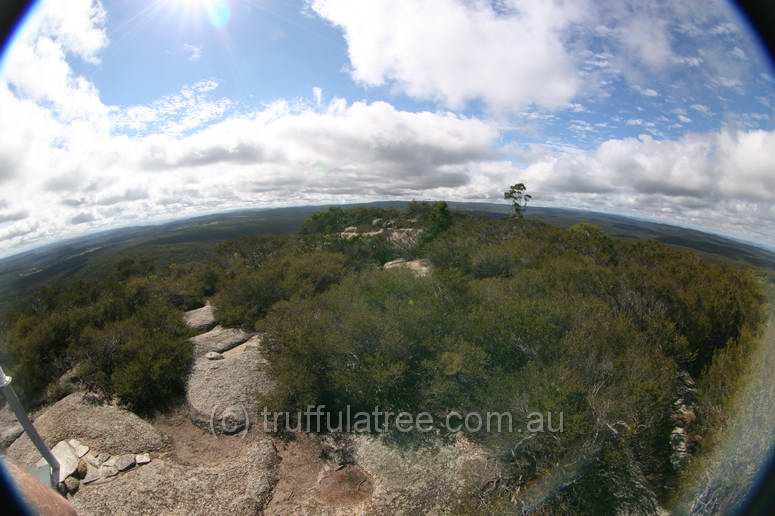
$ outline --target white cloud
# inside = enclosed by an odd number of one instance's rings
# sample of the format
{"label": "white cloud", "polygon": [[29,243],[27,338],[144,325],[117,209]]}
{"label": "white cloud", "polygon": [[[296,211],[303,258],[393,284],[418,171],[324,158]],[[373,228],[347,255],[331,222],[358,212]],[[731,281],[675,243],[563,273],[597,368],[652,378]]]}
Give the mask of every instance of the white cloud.
{"label": "white cloud", "polygon": [[184,52],[188,55],[188,59],[191,61],[196,61],[201,58],[202,54],[203,47],[194,44],[184,43],[183,48]]}
{"label": "white cloud", "polygon": [[559,153],[553,148],[542,157],[535,156],[521,177],[530,185],[537,199],[562,195],[581,206],[660,217],[676,222],[708,227],[771,242],[775,239],[775,212],[771,208],[775,200],[775,153],[775,131],[739,131],[723,128],[718,132],[687,135],[677,140],[658,140],[647,137],[608,140],[591,151]]}
{"label": "white cloud", "polygon": [[[26,31],[7,58],[0,88],[0,185],[13,195],[0,200],[0,250],[94,229],[237,207],[408,197],[499,200],[503,187],[521,177],[539,201],[664,217],[675,222],[696,223],[775,241],[775,175],[775,132],[751,129],[688,135],[673,141],[648,137],[610,139],[587,151],[554,144],[519,150],[500,141],[506,132],[525,133],[531,124],[557,123],[561,118],[541,106],[572,112],[599,111],[594,99],[572,102],[585,94],[577,62],[597,62],[586,82],[610,86],[618,73],[633,74],[631,85],[653,84],[633,71],[643,65],[658,68],[679,62],[667,38],[640,52],[632,69],[622,64],[622,56],[569,47],[566,35],[588,21],[576,1],[563,16],[557,2],[528,1],[517,13],[510,2],[488,3],[478,1],[426,0],[410,3],[341,4],[322,0],[312,3],[317,12],[345,30],[354,77],[367,85],[388,84],[410,95],[457,107],[471,100],[482,100],[491,108],[515,113],[491,122],[442,110],[407,112],[385,102],[350,102],[335,98],[324,101],[323,91],[316,86],[307,100],[283,100],[252,110],[218,94],[218,80],[202,80],[149,104],[126,107],[104,105],[94,84],[75,73],[69,63],[73,58],[95,63],[108,42],[104,32],[105,14],[99,3],[79,0],[66,5],[47,1],[37,15],[37,32]],[[627,121],[614,115],[609,119],[661,135],[646,111]],[[587,134],[606,123],[572,119],[567,126],[576,135]],[[621,22],[593,29],[603,38],[622,42]],[[686,108],[673,109],[676,120],[691,123]],[[708,115],[709,109],[699,97],[690,109]],[[637,27],[632,42],[646,37],[647,28]],[[741,84],[731,69],[729,88]],[[638,90],[647,97],[658,93],[650,88]],[[715,62],[716,56],[706,52],[701,60]],[[655,82],[668,100],[671,92]],[[655,30],[669,30],[662,22]]]}
{"label": "white cloud", "polygon": [[659,96],[659,94],[656,90],[649,88],[643,88],[637,85],[632,86],[636,91],[645,96],[650,97],[655,97]]}
{"label": "white cloud", "polygon": [[164,97],[148,105],[133,106],[119,110],[114,110],[113,119],[116,128],[127,128],[144,134],[149,133],[180,134],[196,129],[221,118],[235,106],[234,102],[227,98],[211,99],[209,95],[218,87],[218,82],[212,79],[200,81],[191,85],[184,86],[179,93]]}
{"label": "white cloud", "polygon": [[492,109],[513,112],[531,104],[558,109],[576,95],[581,85],[571,56],[563,44],[563,31],[584,16],[583,1],[528,0],[520,3],[500,2],[503,12],[496,12],[491,3],[478,1],[464,3],[456,0],[420,0],[413,2],[398,2],[387,0],[361,1],[313,0],[310,5],[314,11],[342,29],[347,42],[353,79],[369,86],[392,85],[412,97],[436,100],[457,109],[470,100],[481,99]]}
{"label": "white cloud", "polygon": [[319,87],[313,87],[312,91],[313,93],[313,97],[315,104],[318,108],[322,106],[323,96],[322,89]]}

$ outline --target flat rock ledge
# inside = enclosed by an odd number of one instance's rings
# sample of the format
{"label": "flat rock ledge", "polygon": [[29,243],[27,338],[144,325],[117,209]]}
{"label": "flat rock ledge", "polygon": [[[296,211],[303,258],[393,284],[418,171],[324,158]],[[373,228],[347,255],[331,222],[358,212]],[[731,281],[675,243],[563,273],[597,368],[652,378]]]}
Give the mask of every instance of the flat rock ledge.
{"label": "flat rock ledge", "polygon": [[207,302],[205,306],[184,313],[183,318],[184,322],[189,328],[200,331],[205,331],[215,326],[216,322],[214,310],[214,307]]}
{"label": "flat rock ledge", "polygon": [[425,259],[420,259],[411,261],[401,258],[385,263],[383,267],[385,270],[396,269],[407,269],[414,273],[418,277],[424,277],[430,275],[432,268],[429,260]]}
{"label": "flat rock ledge", "polygon": [[261,336],[255,336],[243,344],[222,354],[222,359],[212,360],[205,356],[201,356],[195,360],[187,385],[187,403],[192,422],[201,428],[222,433],[234,433],[244,430],[246,425],[251,427],[256,424],[258,415],[257,398],[260,393],[269,392],[274,386],[266,372],[266,362],[261,355],[260,346]]}
{"label": "flat rock ledge", "polygon": [[[80,392],[71,394],[47,408],[35,419],[34,424],[47,446],[53,447],[61,441],[77,439],[79,444],[111,455],[143,453],[160,450],[165,443],[162,434],[151,425],[130,411],[110,405],[97,405],[84,400],[84,394]],[[21,435],[7,450],[8,457],[20,464],[33,465],[40,459],[40,454],[26,435]]]}
{"label": "flat rock ledge", "polygon": [[79,515],[131,514],[154,515],[158,514],[171,515],[256,514],[261,513],[271,497],[272,491],[277,481],[277,453],[269,438],[264,438],[253,445],[240,457],[217,465],[192,467],[180,465],[164,459],[155,459],[149,464],[131,469],[107,482],[93,484],[80,489],[71,500]]}
{"label": "flat rock ledge", "polygon": [[254,334],[238,329],[226,328],[219,325],[209,331],[189,339],[194,345],[194,356],[198,357],[212,351],[222,353],[239,345],[251,338]]}
{"label": "flat rock ledge", "polygon": [[405,450],[386,444],[377,437],[365,435],[354,436],[352,444],[353,457],[356,463],[367,472],[373,483],[374,489],[371,497],[360,508],[360,514],[390,515],[399,514],[445,514],[449,502],[457,500],[481,489],[498,476],[495,465],[490,461],[485,450],[460,436],[451,444],[438,443],[433,447]]}

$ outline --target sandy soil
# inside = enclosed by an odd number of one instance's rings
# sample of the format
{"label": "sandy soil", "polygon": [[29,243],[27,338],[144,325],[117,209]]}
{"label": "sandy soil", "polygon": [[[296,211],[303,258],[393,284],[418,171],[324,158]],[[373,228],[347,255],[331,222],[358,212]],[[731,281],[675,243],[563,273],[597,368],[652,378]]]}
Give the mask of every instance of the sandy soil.
{"label": "sandy soil", "polygon": [[226,435],[214,436],[208,432],[197,427],[192,423],[185,409],[181,408],[172,413],[157,417],[152,424],[169,440],[169,444],[162,456],[184,465],[194,466],[201,465],[214,465],[240,457],[256,439],[257,433],[250,431],[244,437],[240,434],[232,436]]}
{"label": "sandy soil", "polygon": [[339,514],[357,514],[359,504],[370,499],[373,489],[371,479],[358,465],[349,465],[338,468],[322,458],[322,447],[315,436],[299,435],[295,439],[285,442],[275,441],[281,459],[279,470],[279,481],[274,490],[272,499],[266,510],[266,515],[279,515],[312,512],[335,512]]}

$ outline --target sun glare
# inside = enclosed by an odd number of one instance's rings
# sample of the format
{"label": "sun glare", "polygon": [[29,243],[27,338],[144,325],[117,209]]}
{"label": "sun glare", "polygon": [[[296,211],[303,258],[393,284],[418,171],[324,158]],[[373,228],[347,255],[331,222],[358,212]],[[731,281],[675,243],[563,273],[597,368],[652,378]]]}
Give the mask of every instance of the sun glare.
{"label": "sun glare", "polygon": [[215,27],[224,27],[228,22],[232,13],[226,0],[173,0],[175,4],[182,7],[188,11],[196,11],[203,12],[206,16],[209,22]]}

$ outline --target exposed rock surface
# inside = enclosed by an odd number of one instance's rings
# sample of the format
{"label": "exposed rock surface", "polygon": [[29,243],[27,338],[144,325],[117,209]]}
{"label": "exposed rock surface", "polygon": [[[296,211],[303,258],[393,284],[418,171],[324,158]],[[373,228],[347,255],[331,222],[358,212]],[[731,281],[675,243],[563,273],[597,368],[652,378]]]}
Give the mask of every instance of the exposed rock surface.
{"label": "exposed rock surface", "polygon": [[363,232],[358,232],[356,228],[346,228],[344,232],[340,233],[340,238],[348,240],[357,237],[371,237],[385,234],[385,230],[381,228],[377,230],[373,231]]}
{"label": "exposed rock surface", "polygon": [[128,471],[107,482],[82,486],[72,501],[79,515],[127,514],[160,515],[259,514],[271,496],[276,481],[277,454],[270,440],[265,438],[257,442],[238,458],[211,466],[186,467],[166,460],[155,460],[150,464]]}
{"label": "exposed rock surface", "polygon": [[342,239],[349,240],[358,237],[368,237],[383,236],[390,242],[402,249],[409,249],[417,244],[422,233],[422,229],[412,228],[392,228],[393,222],[388,220],[387,224],[379,219],[375,219],[372,225],[379,228],[372,231],[358,231],[357,227],[353,226],[345,228],[339,235]]}
{"label": "exposed rock surface", "polygon": [[687,462],[692,451],[693,439],[689,432],[692,424],[696,418],[694,408],[696,401],[697,395],[694,381],[688,373],[681,372],[678,379],[679,385],[677,398],[673,403],[671,418],[675,426],[671,429],[670,442],[671,450],[670,461],[675,471],[683,468]]}
{"label": "exposed rock surface", "polygon": [[260,337],[255,336],[247,342],[223,354],[223,360],[212,361],[202,356],[195,361],[187,386],[187,402],[192,421],[198,426],[210,429],[211,419],[215,430],[220,432],[231,433],[243,430],[246,423],[246,415],[251,426],[255,424],[258,412],[256,399],[260,392],[267,392],[273,388],[273,384],[265,372],[266,364],[260,353]]}
{"label": "exposed rock surface", "polygon": [[87,470],[86,474],[82,480],[83,485],[96,481],[100,478],[100,474],[99,467],[95,467],[94,465],[87,463]]}
{"label": "exposed rock surface", "polygon": [[198,357],[212,351],[222,353],[248,340],[253,335],[240,329],[226,328],[219,325],[208,332],[191,338],[190,340],[194,345],[194,356]]}
{"label": "exposed rock surface", "polygon": [[428,276],[431,272],[431,265],[429,260],[425,259],[421,259],[410,261],[401,258],[385,263],[383,267],[387,270],[399,268],[405,268],[413,272],[416,276],[421,277]]}
{"label": "exposed rock surface", "polygon": [[75,439],[71,439],[67,442],[72,448],[78,458],[82,458],[89,452],[90,448],[82,444],[79,440]]}
{"label": "exposed rock surface", "polygon": [[459,435],[453,444],[440,444],[436,446],[407,449],[384,443],[379,437],[360,435],[352,438],[352,450],[354,462],[368,474],[373,485],[372,497],[360,507],[360,514],[414,514],[443,513],[449,503],[469,492],[470,487],[475,489],[485,485],[496,474],[494,466],[488,463],[488,457],[484,450]]}
{"label": "exposed rock surface", "polygon": [[423,233],[422,229],[408,228],[400,228],[396,229],[392,229],[388,231],[387,237],[390,242],[403,249],[408,249],[417,245],[421,234]]}
{"label": "exposed rock surface", "polygon": [[208,303],[203,307],[186,312],[183,317],[184,322],[188,327],[196,330],[203,331],[213,327],[216,322],[214,310],[214,307]]}
{"label": "exposed rock surface", "polygon": [[205,354],[205,358],[209,360],[220,360],[224,359],[223,354],[216,352],[212,351]]}
{"label": "exposed rock surface", "polygon": [[0,403],[2,407],[0,410],[0,448],[5,448],[7,447],[22,434],[23,430],[21,426],[18,422],[15,415],[3,398],[0,394]]}
{"label": "exposed rock surface", "polygon": [[[79,460],[71,446],[66,441],[60,441],[50,450],[59,463],[59,482],[63,482],[68,477],[72,475],[78,470]],[[46,464],[45,459],[41,458],[36,464],[36,466],[42,466]]]}
{"label": "exposed rock surface", "polygon": [[[151,425],[133,413],[113,406],[94,405],[84,401],[82,393],[73,393],[43,411],[35,420],[36,428],[48,446],[53,447],[56,443],[70,439],[78,439],[82,444],[105,453],[115,454],[128,453],[140,453],[159,450],[163,445],[162,435]],[[8,449],[8,456],[21,464],[34,465],[40,458],[40,454],[26,435],[21,435]]]}
{"label": "exposed rock surface", "polygon": [[120,471],[125,471],[135,466],[135,454],[123,454],[118,456],[115,462],[115,467]]}

